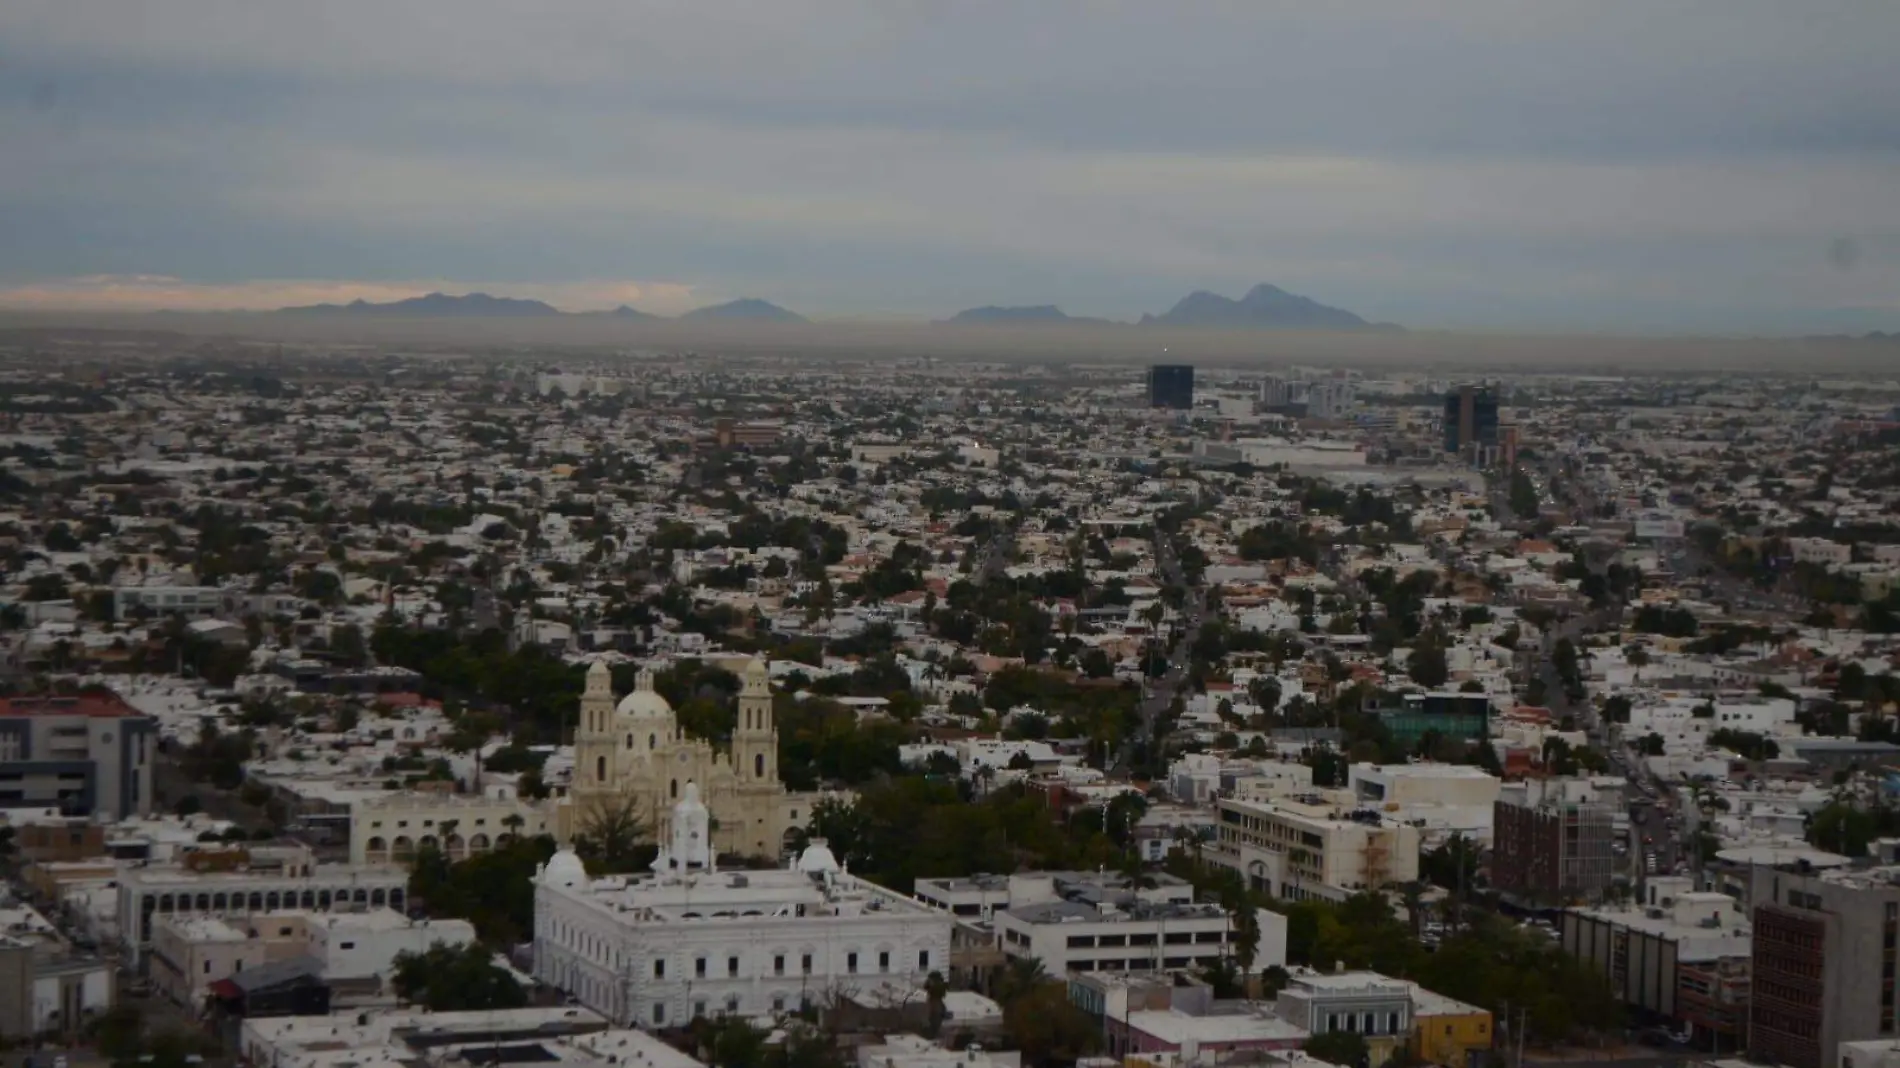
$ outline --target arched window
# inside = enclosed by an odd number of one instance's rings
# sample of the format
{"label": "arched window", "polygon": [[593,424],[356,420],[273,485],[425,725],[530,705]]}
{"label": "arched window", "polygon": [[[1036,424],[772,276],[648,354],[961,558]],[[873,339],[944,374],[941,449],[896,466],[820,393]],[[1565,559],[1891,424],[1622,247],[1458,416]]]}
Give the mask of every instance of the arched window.
{"label": "arched window", "polygon": [[604,755],[597,757],[595,777],[597,781],[603,782],[607,779],[606,768],[606,760]]}
{"label": "arched window", "polygon": [[657,734],[649,734],[649,749],[653,750],[657,749]]}
{"label": "arched window", "polygon": [[678,797],[679,784],[677,779],[672,779],[670,785],[670,797],[674,799]]}
{"label": "arched window", "polygon": [[754,761],[756,778],[763,778],[765,774],[765,756],[762,754],[757,754]]}
{"label": "arched window", "polygon": [[626,737],[625,745],[628,750],[632,750],[634,747],[634,736],[630,732]]}

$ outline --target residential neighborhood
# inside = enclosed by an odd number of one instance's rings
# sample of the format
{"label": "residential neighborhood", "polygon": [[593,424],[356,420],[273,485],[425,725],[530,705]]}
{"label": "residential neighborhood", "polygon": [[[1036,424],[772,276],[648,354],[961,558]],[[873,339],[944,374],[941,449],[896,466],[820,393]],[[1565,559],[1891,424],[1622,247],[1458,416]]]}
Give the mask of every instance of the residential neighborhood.
{"label": "residential neighborhood", "polygon": [[324,1065],[519,1060],[686,1065],[1448,1065],[1571,1060],[1884,1066],[1896,1034],[1895,942],[1900,904],[1900,465],[1900,383],[1793,375],[1168,365],[779,358],[775,356],[197,342],[113,334],[0,333],[0,833],[8,881],[0,934],[0,1037],[76,1060]]}

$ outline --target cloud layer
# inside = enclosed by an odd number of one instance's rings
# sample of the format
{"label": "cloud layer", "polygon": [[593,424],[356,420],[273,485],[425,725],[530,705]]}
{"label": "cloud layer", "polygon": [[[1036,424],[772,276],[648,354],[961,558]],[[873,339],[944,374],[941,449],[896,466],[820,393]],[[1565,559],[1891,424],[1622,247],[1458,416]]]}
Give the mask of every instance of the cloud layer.
{"label": "cloud layer", "polygon": [[478,286],[580,308],[626,302],[666,312],[699,300],[757,294],[819,315],[934,315],[977,303],[1059,302],[1075,313],[1129,317],[1201,286],[1235,292],[1264,279],[1376,317],[1427,326],[1804,331],[1900,324],[1900,84],[1890,59],[1900,11],[1890,0],[1472,1],[1449,5],[1185,2],[873,3],[783,0],[770,4],[467,0],[261,5],[232,0],[15,0],[0,12],[0,302],[249,307],[297,292],[379,296]]}

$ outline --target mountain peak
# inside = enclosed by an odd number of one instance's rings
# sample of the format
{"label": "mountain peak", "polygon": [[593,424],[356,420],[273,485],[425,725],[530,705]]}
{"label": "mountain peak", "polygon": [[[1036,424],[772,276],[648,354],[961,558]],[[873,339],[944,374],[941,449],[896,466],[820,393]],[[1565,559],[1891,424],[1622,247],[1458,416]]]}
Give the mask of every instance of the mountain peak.
{"label": "mountain peak", "polygon": [[1012,306],[991,305],[967,309],[944,321],[948,325],[1018,324],[1027,325],[1069,324],[1102,324],[1105,320],[1070,316],[1054,305]]}
{"label": "mountain peak", "polygon": [[1352,312],[1326,305],[1267,283],[1259,283],[1237,301],[1206,290],[1193,291],[1160,316],[1144,316],[1141,321],[1146,324],[1167,326],[1236,329],[1285,329],[1340,330],[1398,329],[1388,324],[1372,324]]}
{"label": "mountain peak", "polygon": [[808,322],[804,317],[762,299],[748,297],[696,309],[681,316],[682,321],[717,321],[800,323]]}

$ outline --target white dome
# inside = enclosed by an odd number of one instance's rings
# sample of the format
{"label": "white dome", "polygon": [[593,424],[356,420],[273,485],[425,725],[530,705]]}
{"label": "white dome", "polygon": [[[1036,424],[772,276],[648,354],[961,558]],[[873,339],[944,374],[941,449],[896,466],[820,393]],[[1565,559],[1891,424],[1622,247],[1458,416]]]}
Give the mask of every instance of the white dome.
{"label": "white dome", "polygon": [[586,887],[589,881],[582,859],[571,849],[563,848],[555,853],[546,864],[542,874],[542,881],[546,884],[565,888]]}
{"label": "white dome", "polygon": [[621,700],[616,707],[616,715],[640,718],[659,718],[670,717],[673,712],[669,702],[653,688],[652,672],[644,669],[638,674],[634,690]]}
{"label": "white dome", "polygon": [[814,840],[803,851],[797,861],[797,870],[809,874],[841,871],[840,865],[824,840]]}

